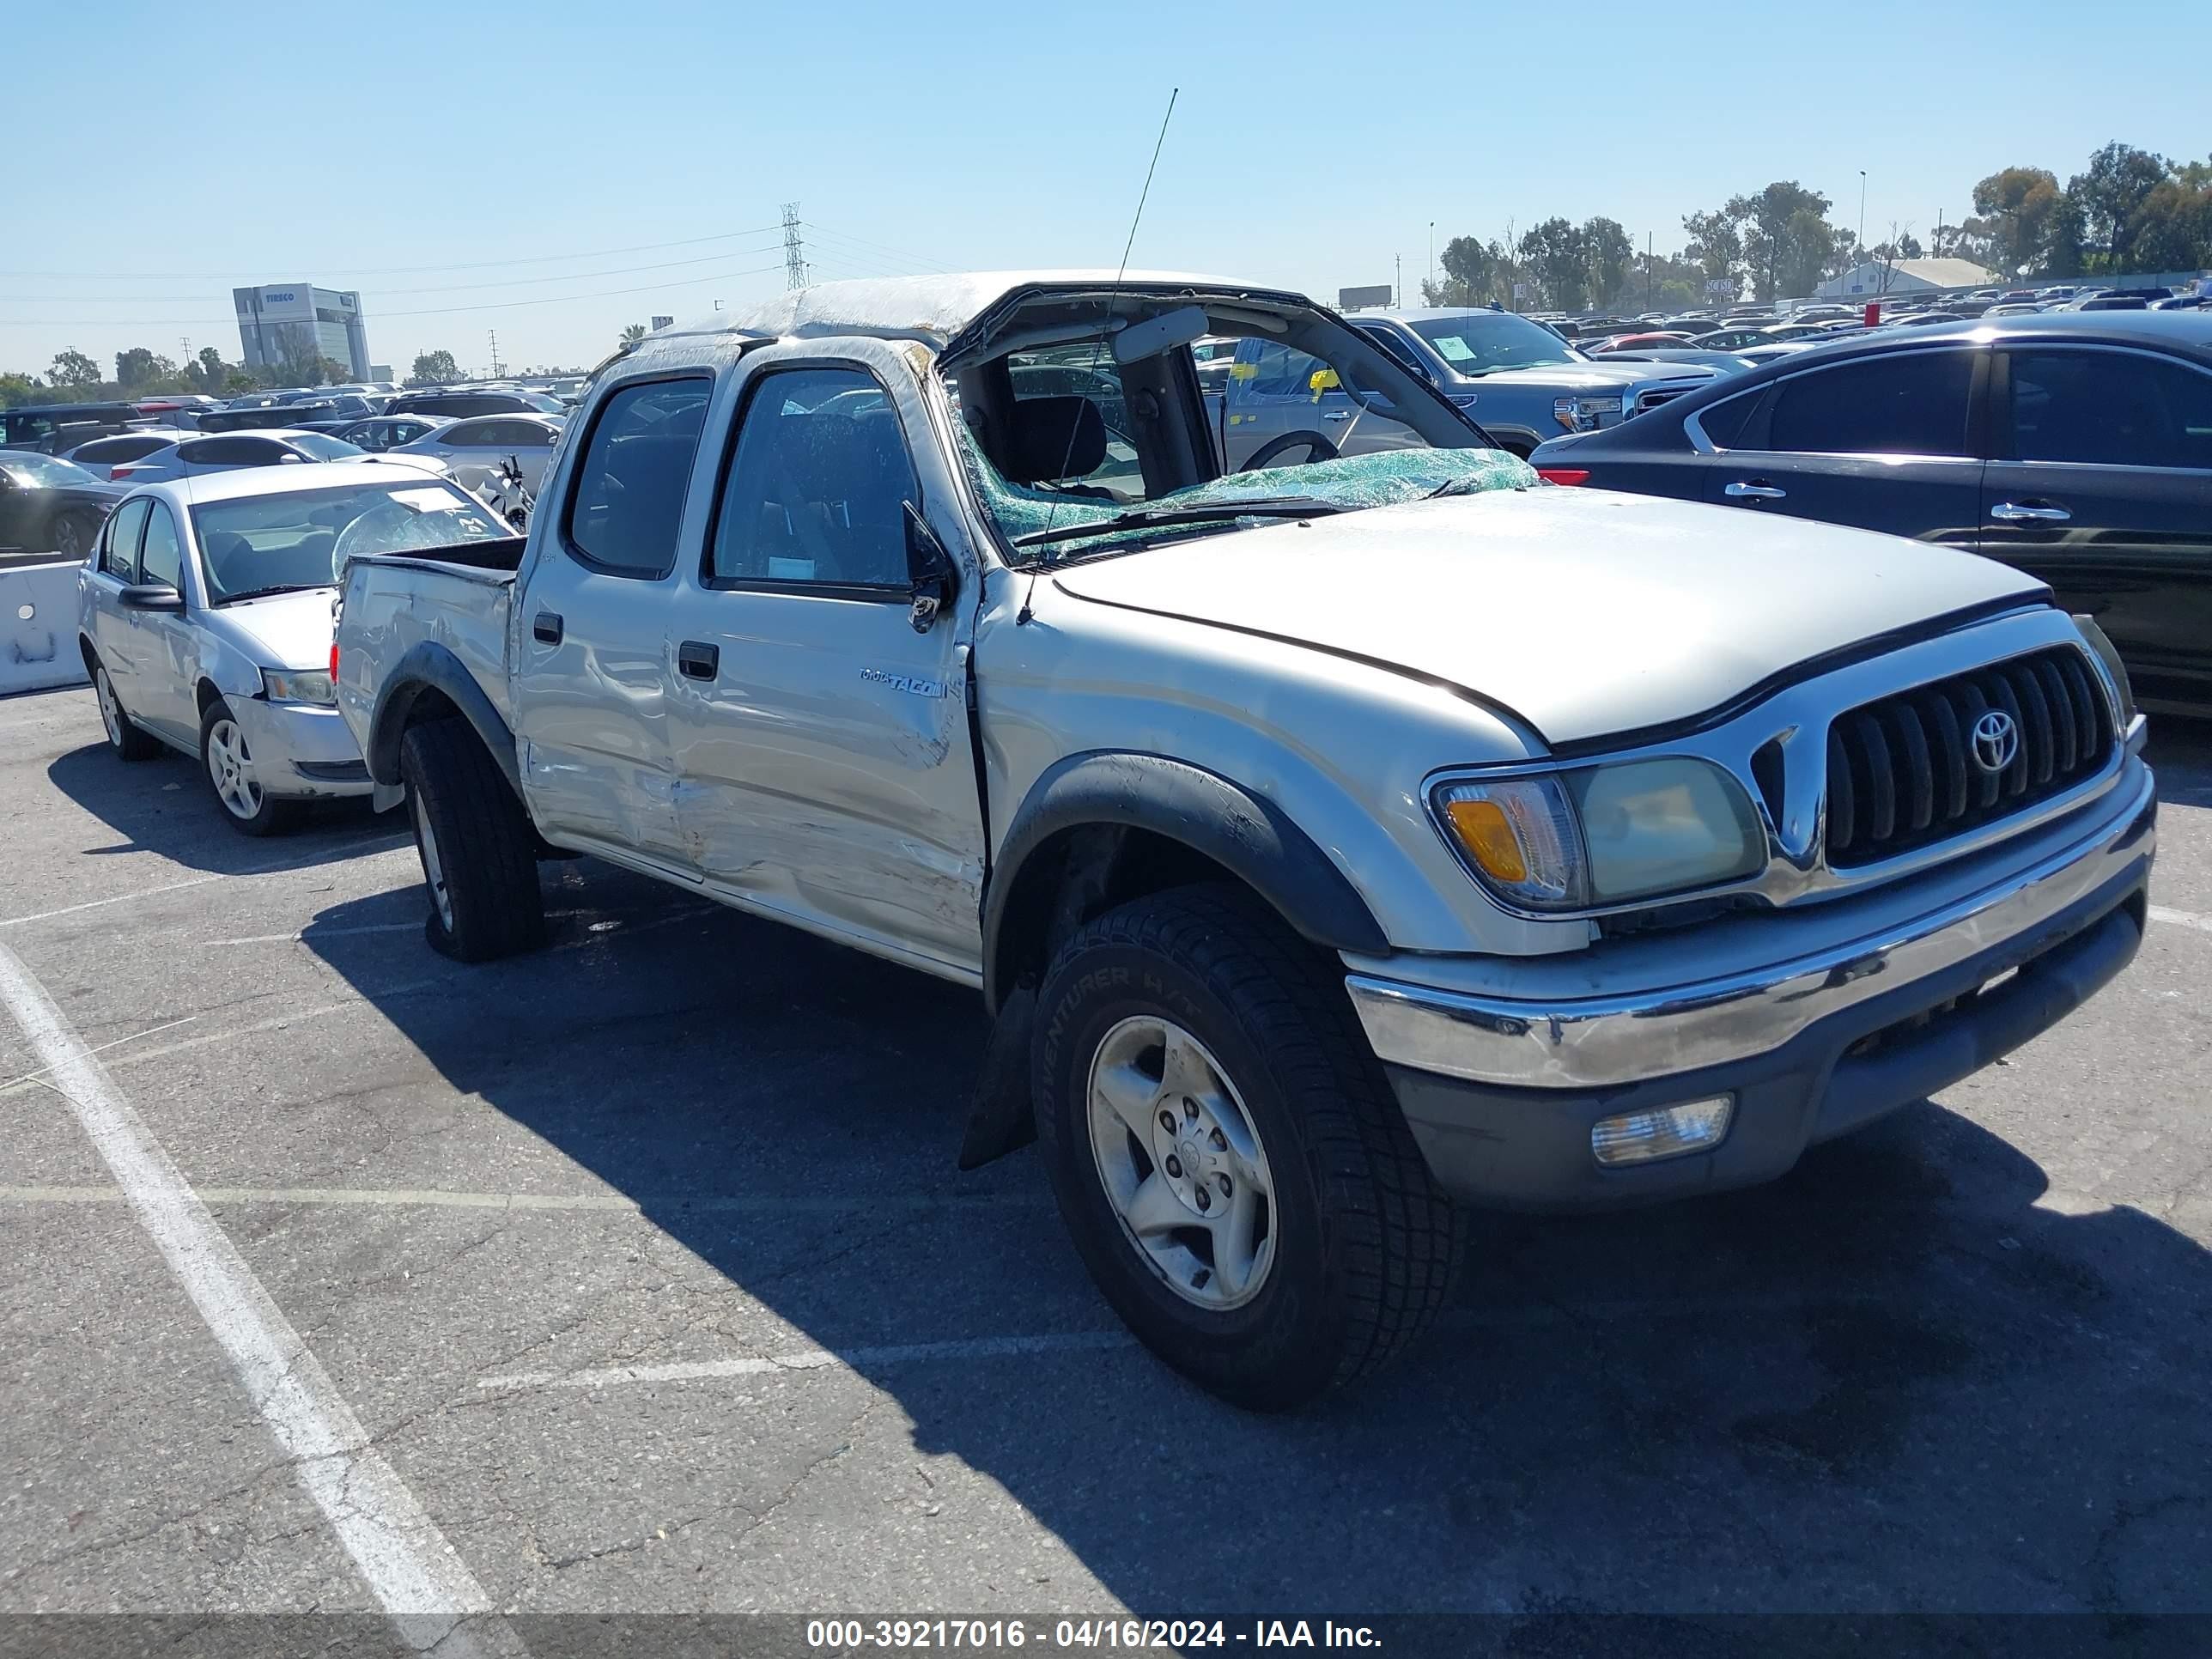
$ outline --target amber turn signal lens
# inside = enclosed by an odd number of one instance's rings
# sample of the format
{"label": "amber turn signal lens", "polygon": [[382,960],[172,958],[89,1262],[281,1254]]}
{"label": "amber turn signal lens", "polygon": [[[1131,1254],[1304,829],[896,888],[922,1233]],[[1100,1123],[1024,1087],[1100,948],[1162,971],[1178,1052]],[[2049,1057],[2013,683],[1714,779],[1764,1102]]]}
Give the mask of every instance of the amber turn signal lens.
{"label": "amber turn signal lens", "polygon": [[1448,800],[1444,809],[1461,842],[1486,873],[1499,882],[1520,883],[1528,878],[1526,861],[1518,839],[1503,809],[1493,799],[1459,799]]}

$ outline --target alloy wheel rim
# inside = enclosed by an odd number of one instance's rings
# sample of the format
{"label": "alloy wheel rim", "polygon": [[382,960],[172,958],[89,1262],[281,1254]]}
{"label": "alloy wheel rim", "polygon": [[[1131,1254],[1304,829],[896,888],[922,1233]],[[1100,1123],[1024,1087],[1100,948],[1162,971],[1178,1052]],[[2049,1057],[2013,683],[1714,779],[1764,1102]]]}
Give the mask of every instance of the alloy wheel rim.
{"label": "alloy wheel rim", "polygon": [[216,721],[210,730],[207,754],[208,770],[220,799],[229,812],[241,819],[251,819],[260,812],[264,798],[242,732],[234,720],[226,719]]}
{"label": "alloy wheel rim", "polygon": [[95,678],[96,696],[104,726],[111,744],[119,747],[123,741],[122,717],[110,678],[103,667],[98,670]]}
{"label": "alloy wheel rim", "polygon": [[1246,1304],[1264,1288],[1276,1255],[1272,1175],[1257,1130],[1234,1085],[1213,1055],[1188,1031],[1164,1016],[1139,1015],[1120,1021],[1102,1038],[1089,1069],[1086,1112],[1095,1168],[1127,1241],[1150,1268],[1183,1301],[1209,1311],[1222,1312]]}
{"label": "alloy wheel rim", "polygon": [[418,793],[410,793],[410,809],[426,881],[434,907],[442,925],[450,932],[453,919],[451,896],[434,835]]}
{"label": "alloy wheel rim", "polygon": [[65,557],[77,557],[82,555],[82,528],[74,518],[64,518],[56,527],[56,552]]}

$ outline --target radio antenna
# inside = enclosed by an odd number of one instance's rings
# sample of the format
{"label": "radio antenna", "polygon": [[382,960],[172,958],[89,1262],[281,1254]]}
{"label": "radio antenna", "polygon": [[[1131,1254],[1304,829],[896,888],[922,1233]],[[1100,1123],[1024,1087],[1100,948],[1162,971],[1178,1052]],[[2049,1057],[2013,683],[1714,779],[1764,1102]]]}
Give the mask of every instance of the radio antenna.
{"label": "radio antenna", "polygon": [[[1101,332],[1090,368],[1096,368],[1106,343],[1106,325],[1110,324],[1124,281],[1134,241],[1149,196],[1149,192],[1180,88],[1171,88],[1170,99],[1163,118],[1116,275],[1106,302]],[[1030,622],[1032,613],[1030,603],[1039,574],[1048,554],[1040,553],[1016,619],[1017,626]],[[1071,464],[1080,423],[1072,422],[1060,476]],[[1056,496],[1048,511],[1045,532],[1051,531],[1059,502]]]}

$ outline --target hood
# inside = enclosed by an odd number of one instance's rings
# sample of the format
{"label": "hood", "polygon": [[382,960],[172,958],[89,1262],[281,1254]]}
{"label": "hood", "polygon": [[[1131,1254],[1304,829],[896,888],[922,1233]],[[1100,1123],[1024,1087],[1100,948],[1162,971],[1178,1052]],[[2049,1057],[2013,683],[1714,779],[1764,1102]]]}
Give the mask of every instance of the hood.
{"label": "hood", "polygon": [[210,632],[224,636],[258,665],[280,669],[309,669],[326,667],[334,634],[333,605],[336,584],[330,587],[275,595],[200,611]]}
{"label": "hood", "polygon": [[1079,599],[1290,640],[1446,683],[1514,712],[1553,745],[1575,744],[1706,714],[1795,665],[1875,637],[1994,601],[2034,601],[2046,591],[2032,578],[1981,557],[1897,538],[1725,508],[1596,490],[1544,487],[1373,509],[1212,537],[1054,572],[1056,586]]}
{"label": "hood", "polygon": [[1478,395],[1486,388],[1509,386],[1537,386],[1572,390],[1606,390],[1636,386],[1659,381],[1704,382],[1717,373],[1708,366],[1677,363],[1589,362],[1586,362],[1503,369],[1454,382],[1454,392],[1473,392]]}

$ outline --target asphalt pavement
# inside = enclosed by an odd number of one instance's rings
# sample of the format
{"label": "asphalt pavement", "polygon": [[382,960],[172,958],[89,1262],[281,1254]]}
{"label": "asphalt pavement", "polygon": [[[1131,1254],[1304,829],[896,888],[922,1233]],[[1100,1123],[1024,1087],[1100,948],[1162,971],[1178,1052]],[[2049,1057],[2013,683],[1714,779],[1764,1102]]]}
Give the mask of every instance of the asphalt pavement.
{"label": "asphalt pavement", "polygon": [[471,1606],[521,1614],[717,1612],[1204,1616],[1584,1612],[2131,1614],[2212,1611],[2212,728],[2176,723],[2154,744],[2164,805],[2153,925],[2136,963],[2088,1008],[2000,1066],[1808,1158],[1767,1189],[1601,1219],[1484,1218],[1447,1328],[1375,1383],[1285,1419],[1243,1416],[1181,1382],[1124,1337],[1066,1244],[1032,1152],[964,1176],[952,1164],[984,1026],[972,995],[586,860],[545,866],[554,941],[532,957],[468,969],[425,948],[418,867],[398,818],[335,809],[280,840],[237,836],[183,758],[125,767],[107,754],[88,690],[0,700],[0,970],[15,1018],[0,1018],[0,1613],[376,1612],[404,1568]]}

